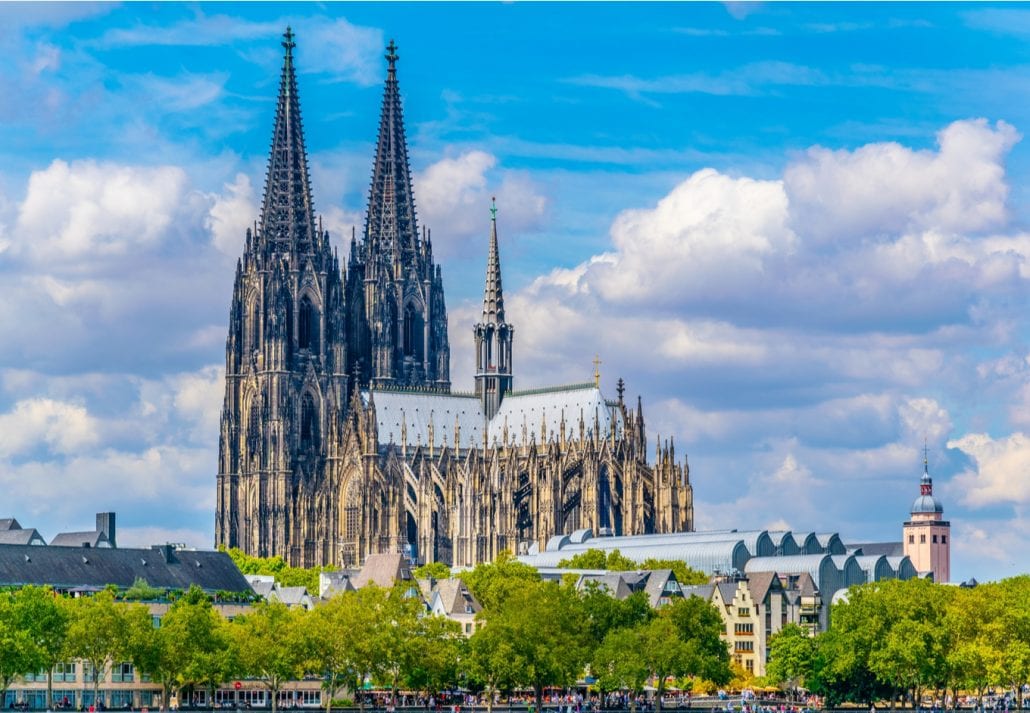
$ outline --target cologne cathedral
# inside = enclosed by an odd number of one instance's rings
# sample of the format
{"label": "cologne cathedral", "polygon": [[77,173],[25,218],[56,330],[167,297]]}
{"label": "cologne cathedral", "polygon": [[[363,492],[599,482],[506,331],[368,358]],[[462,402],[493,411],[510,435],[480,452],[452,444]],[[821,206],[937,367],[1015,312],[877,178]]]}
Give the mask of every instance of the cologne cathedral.
{"label": "cologne cathedral", "polygon": [[363,235],[352,235],[345,266],[314,213],[293,55],[294,35],[287,28],[284,60],[260,218],[246,234],[243,256],[237,263],[226,347],[226,377],[217,481],[216,542],[258,556],[281,555],[289,564],[359,566],[370,553],[405,552],[415,562],[438,561],[461,567],[492,560],[500,551],[527,552],[580,530],[625,535],[693,530],[692,492],[686,463],[677,464],[673,445],[659,446],[648,465],[642,404],[626,405],[621,378],[614,401],[602,396],[596,371],[593,382],[524,391],[514,390],[513,328],[504,309],[495,207],[488,225],[485,219],[486,275],[481,321],[471,330],[476,366],[472,392],[452,391],[449,373],[450,350],[442,271],[434,259],[430,233],[417,224],[398,81],[396,47],[391,41]]}

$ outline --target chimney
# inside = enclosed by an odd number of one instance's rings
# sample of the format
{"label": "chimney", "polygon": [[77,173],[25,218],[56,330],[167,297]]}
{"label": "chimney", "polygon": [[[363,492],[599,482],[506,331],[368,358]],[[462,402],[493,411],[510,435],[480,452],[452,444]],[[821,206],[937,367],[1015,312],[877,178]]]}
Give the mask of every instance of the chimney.
{"label": "chimney", "polygon": [[116,514],[113,512],[108,512],[104,513],[97,513],[96,518],[96,530],[106,536],[111,548],[116,548]]}
{"label": "chimney", "polygon": [[171,564],[175,563],[178,561],[175,555],[175,546],[169,542],[163,545],[153,545],[151,549],[160,553],[161,556],[166,563]]}

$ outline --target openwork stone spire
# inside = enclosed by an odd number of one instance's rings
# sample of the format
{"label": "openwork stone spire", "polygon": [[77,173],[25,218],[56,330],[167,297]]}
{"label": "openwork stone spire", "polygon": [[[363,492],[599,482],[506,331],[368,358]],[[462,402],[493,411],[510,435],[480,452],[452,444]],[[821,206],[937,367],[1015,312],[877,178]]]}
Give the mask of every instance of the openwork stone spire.
{"label": "openwork stone spire", "polygon": [[485,414],[489,420],[496,414],[506,394],[511,391],[513,382],[512,359],[513,326],[505,322],[496,221],[497,205],[492,201],[491,210],[491,229],[484,295],[482,321],[474,327],[474,334],[476,354],[475,393],[481,400]]}
{"label": "openwork stone spire", "polygon": [[288,26],[282,44],[285,51],[275,122],[269,158],[261,219],[261,238],[276,251],[312,252],[317,246],[318,233],[314,220],[307,161],[295,72],[292,53],[295,46],[293,31]]}
{"label": "openwork stone spire", "polygon": [[366,243],[370,254],[393,258],[405,264],[417,254],[418,234],[399,88],[396,72],[397,47],[392,39],[387,49],[388,70],[382,104],[366,221]]}
{"label": "openwork stone spire", "polygon": [[496,220],[497,209],[495,199],[492,199],[491,214],[491,228],[484,294],[483,311],[482,319],[483,323],[505,323],[505,318],[498,244]]}

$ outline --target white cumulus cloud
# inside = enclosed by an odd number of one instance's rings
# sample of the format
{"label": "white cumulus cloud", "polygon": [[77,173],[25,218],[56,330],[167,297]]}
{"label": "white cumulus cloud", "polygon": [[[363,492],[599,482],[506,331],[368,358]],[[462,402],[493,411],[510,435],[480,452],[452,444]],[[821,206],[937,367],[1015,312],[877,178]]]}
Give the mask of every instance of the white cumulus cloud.
{"label": "white cumulus cloud", "polygon": [[175,166],[142,167],[104,163],[88,160],[70,162],[55,160],[45,169],[33,172],[28,182],[27,193],[19,208],[16,226],[12,232],[15,251],[41,261],[73,261],[114,256],[152,247],[163,239],[183,213],[188,182],[185,170]]}
{"label": "white cumulus cloud", "polygon": [[55,453],[71,454],[94,445],[99,439],[98,424],[83,405],[39,397],[18,401],[8,413],[0,414],[0,456],[8,457],[32,451],[42,446]]}
{"label": "white cumulus cloud", "polygon": [[963,494],[965,502],[970,506],[977,507],[999,504],[1030,504],[1030,437],[1020,431],[996,439],[985,433],[970,433],[948,442],[948,447],[960,450],[974,461],[975,469],[966,470],[953,479],[954,490]]}
{"label": "white cumulus cloud", "polygon": [[414,181],[421,223],[433,230],[434,251],[443,256],[460,253],[467,244],[478,239],[485,244],[489,229],[491,198],[497,198],[499,230],[501,236],[536,226],[545,213],[548,201],[530,179],[521,173],[499,169],[496,156],[483,151],[473,150],[437,161],[415,175]]}
{"label": "white cumulus cloud", "polygon": [[222,252],[231,256],[238,256],[242,253],[246,230],[257,218],[259,209],[254,191],[249,178],[246,174],[238,173],[232,183],[225,184],[224,193],[211,196],[212,204],[205,223],[212,236],[213,243]]}
{"label": "white cumulus cloud", "polygon": [[985,119],[954,122],[937,134],[938,150],[913,150],[896,143],[873,143],[851,151],[811,147],[801,159],[789,165],[784,175],[794,226],[812,239],[824,241],[933,229],[949,232],[980,231],[997,227],[1005,223],[1008,192],[1003,160],[1020,136],[1014,127],[1001,121],[991,127]]}

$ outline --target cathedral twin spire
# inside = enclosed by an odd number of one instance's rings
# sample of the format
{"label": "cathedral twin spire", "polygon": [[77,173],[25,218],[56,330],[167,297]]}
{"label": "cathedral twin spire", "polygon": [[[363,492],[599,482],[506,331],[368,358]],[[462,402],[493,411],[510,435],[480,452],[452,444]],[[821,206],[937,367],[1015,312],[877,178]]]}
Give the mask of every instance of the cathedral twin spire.
{"label": "cathedral twin spire", "polygon": [[279,252],[306,252],[321,248],[318,231],[315,224],[301,114],[293,59],[294,35],[289,26],[283,36],[284,58],[274,127],[269,157],[261,218],[261,234],[266,244]]}
{"label": "cathedral twin spire", "polygon": [[388,66],[370,189],[365,229],[367,260],[377,254],[391,261],[411,262],[418,254],[418,232],[399,88],[395,64],[399,58],[396,45],[391,39],[386,56]]}

